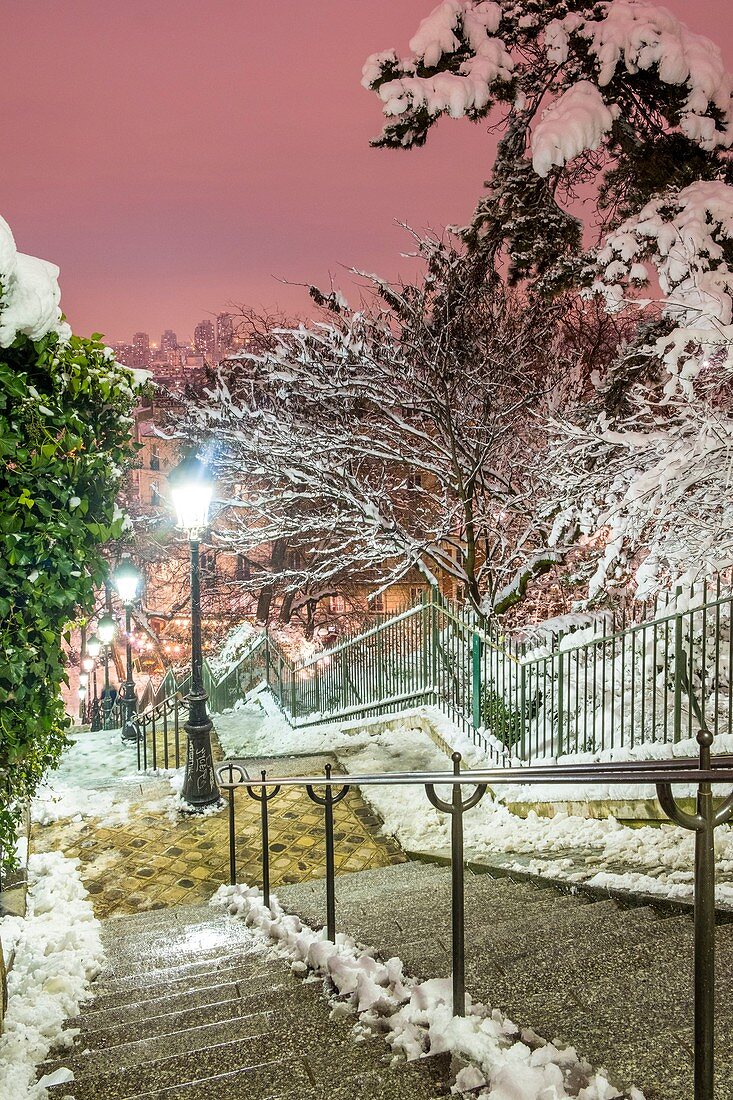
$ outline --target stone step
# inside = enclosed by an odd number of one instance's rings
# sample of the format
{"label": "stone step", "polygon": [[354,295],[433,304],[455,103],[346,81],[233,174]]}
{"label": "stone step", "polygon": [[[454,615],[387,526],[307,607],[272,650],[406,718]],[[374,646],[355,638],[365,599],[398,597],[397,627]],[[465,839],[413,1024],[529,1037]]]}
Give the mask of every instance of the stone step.
{"label": "stone step", "polygon": [[184,929],[162,933],[157,930],[132,942],[105,944],[109,971],[117,974],[124,970],[143,967],[148,971],[167,968],[186,959],[192,960],[217,957],[228,950],[251,946],[251,936],[241,921],[220,920],[216,923],[196,924]]}
{"label": "stone step", "polygon": [[143,1014],[133,1009],[111,1010],[80,1017],[74,1026],[80,1026],[79,1041],[92,1049],[121,1045],[129,1041],[132,1033],[137,1038],[150,1038],[209,1023],[223,1022],[263,1010],[263,1004],[267,1004],[282,991],[288,980],[288,974],[272,974],[254,982],[214,990],[206,1002],[187,1006],[184,1000],[150,1002]]}
{"label": "stone step", "polygon": [[[251,1038],[239,1038],[201,1050],[185,1051],[166,1057],[150,1059],[143,1065],[136,1065],[120,1071],[113,1070],[87,1073],[74,1082],[74,1100],[121,1100],[203,1080],[234,1069],[248,1070],[262,1078],[261,1087],[265,1096],[271,1095],[274,1090],[270,1074],[276,1077],[287,1069],[305,1071],[298,1051],[282,1036],[259,1035]],[[282,1084],[287,1084],[287,1077],[283,1077]]]}
{"label": "stone step", "polygon": [[225,982],[239,982],[260,977],[267,972],[268,964],[259,953],[243,960],[238,956],[227,956],[228,966],[212,965],[210,960],[198,967],[194,973],[179,973],[188,970],[186,966],[165,971],[166,977],[162,982],[157,977],[161,972],[154,972],[143,985],[129,985],[121,989],[109,989],[102,983],[92,986],[95,1000],[87,1006],[90,1012],[131,1004],[139,1005],[141,1013],[147,1011],[148,1002],[184,992],[196,992],[200,989]]}
{"label": "stone step", "polygon": [[128,1024],[123,1028],[116,1029],[121,1042],[114,1044],[93,1045],[88,1041],[90,1037],[82,1033],[73,1054],[48,1061],[43,1068],[44,1074],[62,1066],[72,1069],[77,1077],[85,1074],[129,1069],[178,1054],[222,1045],[235,1040],[264,1035],[272,1031],[272,1012],[259,1012],[248,1015],[239,1015],[215,1022],[199,1022],[188,1028],[179,1027],[146,1037]]}
{"label": "stone step", "polygon": [[243,942],[236,950],[225,951],[219,956],[199,957],[195,962],[184,962],[151,970],[137,969],[130,973],[126,972],[122,968],[118,974],[108,968],[100,975],[92,989],[104,993],[123,993],[129,990],[143,990],[156,985],[196,978],[235,967],[254,965],[261,956],[253,944],[248,953]]}

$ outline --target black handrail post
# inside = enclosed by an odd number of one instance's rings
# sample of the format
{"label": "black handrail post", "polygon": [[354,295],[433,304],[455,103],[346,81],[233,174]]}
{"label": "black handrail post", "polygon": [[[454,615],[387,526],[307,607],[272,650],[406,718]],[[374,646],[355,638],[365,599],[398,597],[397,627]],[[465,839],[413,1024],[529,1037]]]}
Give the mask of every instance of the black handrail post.
{"label": "black handrail post", "polygon": [[334,848],[333,806],[345,797],[349,789],[348,785],[343,786],[337,795],[332,794],[331,777],[332,766],[328,763],[324,769],[327,782],[325,794],[323,798],[315,794],[313,786],[308,784],[306,788],[308,795],[315,803],[324,807],[324,817],[326,868],[326,895],[327,937],[329,941],[335,942],[335,871]]}
{"label": "black handrail post", "polygon": [[236,849],[235,826],[235,786],[233,782],[233,766],[231,762],[229,764],[229,799],[228,814],[229,836],[230,874],[230,885],[236,886]]}
{"label": "black handrail post", "polygon": [[714,810],[711,783],[700,783],[697,796],[697,812],[701,822],[695,837],[695,900],[694,911],[695,991],[694,995],[695,1009],[695,1070],[695,1100],[713,1100],[714,1088],[715,974],[715,863]]}
{"label": "black handrail post", "polygon": [[[716,810],[713,802],[712,785],[707,779],[698,783],[696,814],[688,814],[680,808],[673,794],[671,781],[657,783],[657,794],[663,810],[672,821],[681,827],[695,832],[694,928],[694,1100],[714,1100],[715,962],[715,828],[733,818],[733,793],[728,796]],[[697,740],[700,747],[699,759],[700,769],[709,773],[711,769],[711,749],[714,737],[707,724],[702,706],[694,693],[686,671],[687,656],[682,643],[681,616],[676,618],[675,672],[675,732],[681,729],[681,695],[683,690],[687,693],[689,706],[699,725]]]}
{"label": "black handrail post", "polygon": [[[263,899],[266,907],[270,908],[270,878],[269,855],[269,835],[268,800],[267,789],[263,787],[260,807],[261,811],[262,870],[263,878]],[[266,770],[261,770],[261,780],[264,784],[266,777]],[[278,793],[280,788],[276,788],[272,798]]]}
{"label": "black handrail post", "polygon": [[[334,847],[333,806],[333,797],[331,787],[327,786],[325,794],[324,821],[325,826],[326,870],[326,896],[327,934],[329,941],[335,942],[335,870]],[[330,779],[331,765],[327,764],[325,768],[326,777]]]}
{"label": "black handrail post", "polygon": [[[449,804],[437,796],[433,784],[425,784],[427,797],[435,808],[451,815],[452,961],[452,994],[453,1014],[456,1018],[465,1016],[465,918],[463,814],[479,803],[487,788],[486,784],[478,784],[473,794],[464,802],[460,783],[455,783],[452,789],[452,799]],[[452,757],[454,777],[459,777],[462,757],[459,752],[453,752]]]}
{"label": "black handrail post", "polygon": [[[463,806],[461,789],[457,784],[452,791],[451,839],[452,934],[453,1012],[455,1016],[465,1016],[465,914]],[[454,775],[460,774],[460,754],[454,754]]]}
{"label": "black handrail post", "polygon": [[253,800],[260,802],[262,862],[263,900],[265,905],[270,908],[270,874],[269,851],[269,817],[268,802],[276,797],[281,789],[279,785],[275,786],[272,792],[268,794],[266,783],[266,770],[262,769],[261,774],[262,785],[258,795],[252,786],[247,787],[248,793]]}

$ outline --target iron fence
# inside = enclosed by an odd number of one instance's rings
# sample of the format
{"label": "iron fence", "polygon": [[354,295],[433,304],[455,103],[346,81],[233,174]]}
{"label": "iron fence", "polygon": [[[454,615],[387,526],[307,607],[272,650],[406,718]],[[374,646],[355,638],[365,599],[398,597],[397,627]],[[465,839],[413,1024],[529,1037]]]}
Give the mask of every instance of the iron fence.
{"label": "iron fence", "polygon": [[[673,744],[695,736],[700,724],[689,691],[693,691],[713,734],[733,734],[733,596],[718,580],[712,588],[702,584],[647,607],[656,617],[638,621],[625,616],[576,617],[576,623],[559,620],[563,628],[512,640],[474,613],[432,592],[415,605],[306,659],[291,660],[269,632],[262,632],[232,667],[219,677],[204,660],[204,684],[214,714],[231,707],[261,682],[266,683],[287,721],[294,727],[395,713],[423,705],[437,706],[485,751],[490,761],[505,766],[585,753],[592,754],[656,743]],[[175,694],[186,694],[189,678],[177,681],[170,671],[155,695],[153,709]]]}
{"label": "iron fence", "polygon": [[297,726],[403,711],[424,704],[437,705],[497,763],[523,762],[636,747],[648,743],[675,743],[694,736],[700,726],[687,689],[694,689],[714,733],[733,733],[733,597],[718,580],[712,591],[705,583],[648,606],[656,617],[639,621],[606,615],[580,618],[580,625],[546,632],[543,637],[505,638],[474,613],[433,593],[418,604],[305,660],[291,661],[270,634],[265,636],[257,652],[265,681],[290,725]]}

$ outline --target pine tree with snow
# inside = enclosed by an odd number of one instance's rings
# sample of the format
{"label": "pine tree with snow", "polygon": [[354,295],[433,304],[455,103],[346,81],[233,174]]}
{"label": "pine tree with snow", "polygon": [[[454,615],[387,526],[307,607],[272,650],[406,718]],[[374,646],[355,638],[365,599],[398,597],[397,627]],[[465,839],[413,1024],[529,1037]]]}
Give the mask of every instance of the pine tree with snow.
{"label": "pine tree with snow", "polygon": [[[597,402],[579,410],[575,423],[559,425],[553,482],[546,505],[558,511],[555,533],[611,531],[600,575],[622,571],[626,557],[653,547],[645,575],[679,575],[684,563],[718,569],[733,560],[722,532],[730,464],[730,372],[733,367],[733,180],[733,83],[718,48],[651,0],[444,0],[421,23],[404,58],[391,51],[368,58],[362,83],[378,95],[388,122],[376,145],[407,148],[424,143],[431,127],[443,116],[490,121],[501,133],[493,169],[471,224],[462,231],[474,265],[489,274],[505,265],[510,278],[546,295],[572,287],[602,297],[609,311],[636,313],[636,332],[608,371],[598,378]],[[698,458],[711,453],[713,437],[727,442],[707,469],[697,461],[698,477],[680,460],[685,450]],[[583,204],[587,225],[575,217],[579,190],[597,200]],[[677,456],[665,475],[664,450]],[[593,230],[598,241],[583,247]]]}

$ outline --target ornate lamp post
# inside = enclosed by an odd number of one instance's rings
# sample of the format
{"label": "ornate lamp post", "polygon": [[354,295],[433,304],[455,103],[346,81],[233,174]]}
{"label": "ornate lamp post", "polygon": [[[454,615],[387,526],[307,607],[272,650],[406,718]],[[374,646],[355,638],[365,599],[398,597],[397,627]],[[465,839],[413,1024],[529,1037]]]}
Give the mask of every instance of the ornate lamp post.
{"label": "ornate lamp post", "polygon": [[213,489],[213,483],[203,462],[192,453],[182,460],[169,476],[172,500],[177,514],[178,526],[186,532],[189,540],[191,568],[191,685],[188,699],[190,716],[184,727],[188,736],[187,755],[182,797],[194,811],[220,801],[220,796],[214,773],[210,735],[213,727],[206,705],[208,697],[204,689],[201,629],[199,549],[201,537],[208,523],[208,515]]}
{"label": "ornate lamp post", "polygon": [[92,669],[93,685],[93,695],[91,707],[91,731],[98,731],[101,727],[101,723],[100,706],[98,694],[97,675],[97,659],[101,650],[101,641],[96,633],[90,636],[87,640],[87,652],[89,656],[93,661]]}
{"label": "ornate lamp post", "polygon": [[103,647],[104,663],[104,687],[102,699],[103,725],[106,730],[108,724],[109,714],[111,710],[110,701],[109,666],[109,648],[116,631],[115,619],[107,613],[99,619],[97,626],[97,635]]}
{"label": "ornate lamp post", "polygon": [[131,611],[140,587],[141,575],[132,561],[127,557],[119,563],[112,578],[114,586],[125,608],[126,652],[126,680],[122,686],[121,699],[124,705],[124,722],[122,730],[122,740],[138,742],[139,728],[136,717],[137,701],[133,673],[131,642]]}

